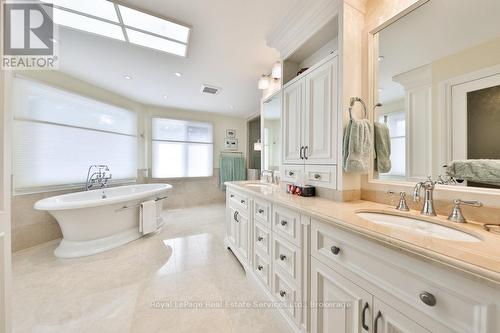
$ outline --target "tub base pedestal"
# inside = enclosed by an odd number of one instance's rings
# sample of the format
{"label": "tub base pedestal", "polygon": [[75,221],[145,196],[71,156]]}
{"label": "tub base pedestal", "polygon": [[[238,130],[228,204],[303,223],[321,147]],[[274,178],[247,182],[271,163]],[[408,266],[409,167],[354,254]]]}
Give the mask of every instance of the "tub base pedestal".
{"label": "tub base pedestal", "polygon": [[72,241],[63,238],[61,242],[54,252],[55,256],[61,258],[74,258],[92,255],[106,251],[120,246],[142,237],[144,235],[139,232],[137,227],[134,227],[104,238],[94,240],[82,241]]}

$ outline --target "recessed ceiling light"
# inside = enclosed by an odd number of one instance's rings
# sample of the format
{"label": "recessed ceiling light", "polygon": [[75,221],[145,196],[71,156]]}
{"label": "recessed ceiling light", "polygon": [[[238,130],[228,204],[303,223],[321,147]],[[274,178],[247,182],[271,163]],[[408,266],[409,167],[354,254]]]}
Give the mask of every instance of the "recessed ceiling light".
{"label": "recessed ceiling light", "polygon": [[164,100],[168,99],[168,96],[167,95],[163,95],[163,99],[166,99]]}
{"label": "recessed ceiling light", "polygon": [[230,110],[234,110],[234,106],[232,105],[229,106]]}
{"label": "recessed ceiling light", "polygon": [[386,58],[385,57],[381,55],[381,56],[378,57],[378,61],[382,61]]}
{"label": "recessed ceiling light", "polygon": [[124,77],[126,80],[130,80],[133,78],[129,75],[124,75]]}
{"label": "recessed ceiling light", "polygon": [[175,72],[174,75],[178,77],[181,77],[182,75],[183,74],[179,72]]}
{"label": "recessed ceiling light", "polygon": [[383,92],[383,88],[380,88],[378,89],[379,93]]}

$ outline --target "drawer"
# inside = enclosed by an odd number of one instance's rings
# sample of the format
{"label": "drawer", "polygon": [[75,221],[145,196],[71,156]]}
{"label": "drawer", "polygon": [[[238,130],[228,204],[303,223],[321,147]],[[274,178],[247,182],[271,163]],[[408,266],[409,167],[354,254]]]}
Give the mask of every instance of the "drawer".
{"label": "drawer", "polygon": [[296,322],[299,322],[300,311],[297,305],[300,301],[300,291],[291,283],[280,273],[277,271],[273,271],[273,294],[277,301],[281,302],[283,306],[283,311],[291,318]]}
{"label": "drawer", "polygon": [[301,254],[300,249],[296,246],[291,244],[287,241],[277,235],[273,235],[273,263],[275,270],[281,270],[287,277],[298,285],[300,285],[300,268]]}
{"label": "drawer", "polygon": [[272,204],[268,202],[256,199],[254,199],[253,208],[254,206],[254,218],[258,221],[262,223],[271,230],[271,214]]}
{"label": "drawer", "polygon": [[284,165],[283,167],[282,180],[288,182],[295,182],[297,181],[300,174],[304,172],[304,167],[301,165]]}
{"label": "drawer", "polygon": [[275,206],[273,217],[273,232],[284,238],[295,245],[300,246],[300,233],[301,229],[300,224],[300,214],[280,206]]}
{"label": "drawer", "polygon": [[248,214],[249,208],[249,197],[246,195],[240,193],[233,190],[228,190],[227,197],[228,195],[228,201],[230,205],[230,206],[239,211],[239,213]]}
{"label": "drawer", "polygon": [[[479,333],[480,332],[490,332],[491,324],[485,319],[492,310],[491,304],[480,300],[479,294],[480,286],[472,287],[473,282],[451,273],[444,269],[388,248],[327,223],[312,220],[311,229],[311,255],[325,264],[347,275],[352,275],[356,280],[362,279],[367,285],[371,285],[370,292],[380,299],[389,302],[391,306],[417,322],[430,331]],[[425,326],[430,322],[429,317],[439,324],[440,328]],[[433,297],[436,301],[434,305],[424,302]]]}
{"label": "drawer", "polygon": [[254,257],[254,271],[260,280],[270,289],[271,285],[271,267],[268,260],[263,256],[255,252]]}
{"label": "drawer", "polygon": [[305,167],[305,177],[308,184],[320,187],[336,189],[337,185],[337,166],[323,166],[309,165]]}
{"label": "drawer", "polygon": [[258,251],[270,258],[271,240],[271,236],[270,231],[263,227],[259,224],[255,224],[254,227],[254,248]]}

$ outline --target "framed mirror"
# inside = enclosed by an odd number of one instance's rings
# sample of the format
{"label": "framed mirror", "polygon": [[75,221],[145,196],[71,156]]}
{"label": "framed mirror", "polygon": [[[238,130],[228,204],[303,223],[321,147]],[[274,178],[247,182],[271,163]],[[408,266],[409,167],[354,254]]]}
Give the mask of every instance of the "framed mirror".
{"label": "framed mirror", "polygon": [[420,6],[371,33],[372,74],[371,91],[372,118],[375,126],[375,143],[390,143],[375,149],[373,179],[388,181],[402,181],[415,182],[424,180],[429,176],[446,184],[465,187],[500,188],[500,18],[500,0],[429,0],[422,1]]}
{"label": "framed mirror", "polygon": [[261,135],[262,141],[262,170],[273,171],[279,171],[281,162],[281,93],[279,92],[272,95],[263,101],[261,118],[262,120],[262,131]]}

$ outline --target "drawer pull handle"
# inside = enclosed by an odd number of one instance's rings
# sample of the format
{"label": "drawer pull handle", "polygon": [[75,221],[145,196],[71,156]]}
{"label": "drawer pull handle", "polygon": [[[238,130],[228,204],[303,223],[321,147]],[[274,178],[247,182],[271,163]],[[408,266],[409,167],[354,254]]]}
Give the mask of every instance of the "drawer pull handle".
{"label": "drawer pull handle", "polygon": [[340,248],[336,246],[332,246],[331,248],[331,252],[335,255],[338,255],[340,252]]}
{"label": "drawer pull handle", "polygon": [[261,265],[259,265],[258,268],[259,271],[262,271],[264,267]]}
{"label": "drawer pull handle", "polygon": [[321,177],[321,175],[319,174],[314,174],[314,178],[316,179],[320,179]]}
{"label": "drawer pull handle", "polygon": [[437,302],[435,296],[432,294],[428,292],[421,292],[419,296],[421,301],[425,304],[431,307],[435,306]]}
{"label": "drawer pull handle", "polygon": [[232,198],[234,198],[234,195],[232,194],[229,196]]}
{"label": "drawer pull handle", "polygon": [[281,224],[283,226],[285,226],[289,223],[287,221],[283,220],[282,219]]}
{"label": "drawer pull handle", "polygon": [[279,257],[281,261],[285,261],[287,259],[286,255],[281,254]]}
{"label": "drawer pull handle", "polygon": [[240,222],[238,218],[239,214],[237,210],[234,214],[234,219],[236,222]]}
{"label": "drawer pull handle", "polygon": [[363,308],[362,313],[362,326],[365,331],[368,331],[369,329],[369,328],[366,324],[366,312],[369,308],[369,304],[366,302]]}
{"label": "drawer pull handle", "polygon": [[256,239],[260,242],[262,242],[264,238],[260,236]]}
{"label": "drawer pull handle", "polygon": [[279,292],[280,296],[284,298],[286,296],[286,292],[282,290]]}
{"label": "drawer pull handle", "polygon": [[374,321],[374,331],[372,332],[377,333],[378,333],[378,321],[382,316],[382,314],[379,310],[378,313]]}
{"label": "drawer pull handle", "polygon": [[264,210],[263,209],[259,209],[258,212],[259,214],[263,214],[264,212]]}

